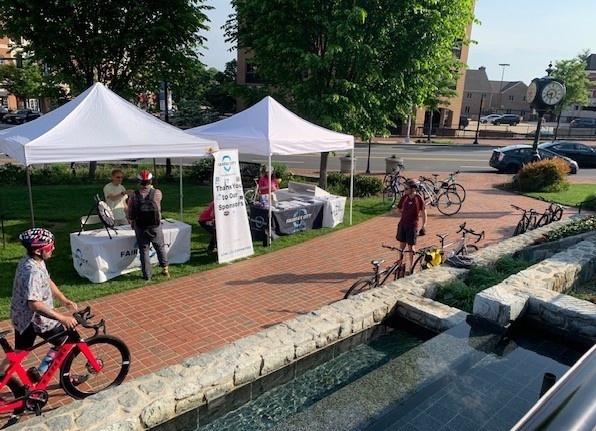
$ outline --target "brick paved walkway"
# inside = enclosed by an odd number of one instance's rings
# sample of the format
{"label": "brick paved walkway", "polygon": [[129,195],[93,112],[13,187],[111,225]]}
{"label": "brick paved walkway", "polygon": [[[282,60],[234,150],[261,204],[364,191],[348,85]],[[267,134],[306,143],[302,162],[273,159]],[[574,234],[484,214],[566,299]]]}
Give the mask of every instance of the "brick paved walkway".
{"label": "brick paved walkway", "polygon": [[[204,352],[341,299],[345,291],[357,278],[370,274],[370,260],[379,258],[392,259],[392,253],[380,247],[381,243],[394,243],[397,217],[393,212],[347,229],[340,230],[295,246],[207,271],[88,302],[99,317],[106,317],[109,332],[124,339],[132,351],[131,377],[136,378],[179,362],[183,359]],[[525,197],[501,191],[492,187],[493,183],[507,181],[510,177],[505,175],[464,173],[457,177],[467,190],[467,198],[460,213],[452,217],[443,216],[434,208],[430,208],[426,237],[419,238],[421,247],[438,243],[437,233],[450,233],[454,239],[457,226],[466,220],[470,229],[486,231],[486,238],[479,246],[485,246],[511,236],[520,215],[510,207],[511,203],[524,207],[542,208],[541,203]],[[50,407],[55,407],[71,401],[61,391],[52,391]],[[0,330],[11,327],[8,321],[0,322]],[[407,172],[411,176],[417,178],[417,173]]]}

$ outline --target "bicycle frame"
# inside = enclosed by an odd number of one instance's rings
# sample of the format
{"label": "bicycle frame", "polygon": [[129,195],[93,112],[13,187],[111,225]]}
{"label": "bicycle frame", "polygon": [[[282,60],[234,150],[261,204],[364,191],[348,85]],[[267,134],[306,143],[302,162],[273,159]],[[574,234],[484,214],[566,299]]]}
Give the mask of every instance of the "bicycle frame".
{"label": "bicycle frame", "polygon": [[[88,340],[82,340],[79,336],[79,341],[66,341],[60,345],[54,358],[46,371],[41,377],[40,381],[36,383],[32,381],[22,365],[23,360],[34,350],[43,345],[49,343],[49,340],[45,340],[35,345],[30,349],[17,352],[14,351],[5,338],[0,338],[0,343],[10,364],[4,373],[4,377],[0,383],[0,388],[4,388],[12,377],[16,374],[22,383],[27,387],[27,391],[45,390],[49,385],[55,373],[59,370],[67,356],[74,348],[78,348],[96,372],[102,371],[102,366],[97,360],[87,345]],[[20,399],[8,404],[0,405],[0,412],[9,412],[23,405],[25,399]],[[64,332],[51,337],[51,338],[62,337]],[[65,331],[71,337],[78,333],[69,333]]]}

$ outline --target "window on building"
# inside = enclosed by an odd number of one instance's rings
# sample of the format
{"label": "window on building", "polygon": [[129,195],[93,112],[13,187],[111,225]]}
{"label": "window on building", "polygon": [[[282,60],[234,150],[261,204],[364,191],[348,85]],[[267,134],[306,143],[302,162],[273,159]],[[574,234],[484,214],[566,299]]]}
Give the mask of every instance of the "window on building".
{"label": "window on building", "polygon": [[512,95],[509,96],[509,101],[514,101],[515,99],[516,98]]}
{"label": "window on building", "polygon": [[468,92],[466,95],[467,100],[468,99],[471,99],[472,97],[472,93]]}
{"label": "window on building", "polygon": [[466,114],[470,113],[470,107],[468,106],[466,106],[464,110],[464,111]]}
{"label": "window on building", "polygon": [[258,75],[258,68],[255,64],[251,63],[247,63],[246,66],[245,78],[245,82],[248,84],[259,84],[264,82]]}

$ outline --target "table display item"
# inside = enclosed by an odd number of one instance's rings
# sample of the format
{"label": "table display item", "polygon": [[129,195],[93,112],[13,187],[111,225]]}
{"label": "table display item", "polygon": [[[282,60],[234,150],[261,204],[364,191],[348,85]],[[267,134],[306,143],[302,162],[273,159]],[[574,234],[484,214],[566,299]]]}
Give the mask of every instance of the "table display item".
{"label": "table display item", "polygon": [[87,215],[86,219],[82,223],[81,228],[78,234],[79,236],[83,230],[85,225],[89,219],[93,212],[96,212],[101,222],[104,226],[107,232],[110,239],[112,239],[110,232],[111,228],[117,235],[118,233],[115,227],[115,221],[114,216],[112,210],[105,202],[100,199],[99,195],[95,194],[95,202]]}

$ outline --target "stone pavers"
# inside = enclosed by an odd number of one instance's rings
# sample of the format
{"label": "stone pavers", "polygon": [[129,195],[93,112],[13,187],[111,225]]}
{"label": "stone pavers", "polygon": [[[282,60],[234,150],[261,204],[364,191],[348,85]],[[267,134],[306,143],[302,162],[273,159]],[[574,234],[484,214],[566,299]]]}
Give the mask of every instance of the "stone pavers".
{"label": "stone pavers", "polygon": [[[370,260],[379,258],[390,259],[395,256],[380,247],[381,243],[394,243],[397,215],[389,214],[349,228],[341,230],[299,245],[262,256],[238,262],[209,271],[88,302],[99,316],[107,319],[109,332],[126,340],[132,352],[131,378],[138,378],[182,361],[199,353],[204,353],[260,331],[276,324],[321,308],[340,299],[354,280],[370,273]],[[461,212],[452,218],[441,216],[436,209],[430,209],[427,236],[420,239],[420,246],[439,243],[434,234],[448,232],[453,238],[458,225],[465,220],[472,229],[487,231],[486,239],[481,245],[494,244],[511,235],[520,215],[508,205],[513,203],[521,207],[535,206],[542,209],[534,200],[491,188],[492,183],[507,181],[509,177],[495,174],[461,174],[458,178],[468,191],[468,197]],[[52,391],[49,407],[56,407],[71,400],[57,391]],[[10,328],[7,321],[0,323],[0,329]],[[418,173],[407,173],[414,178]]]}

